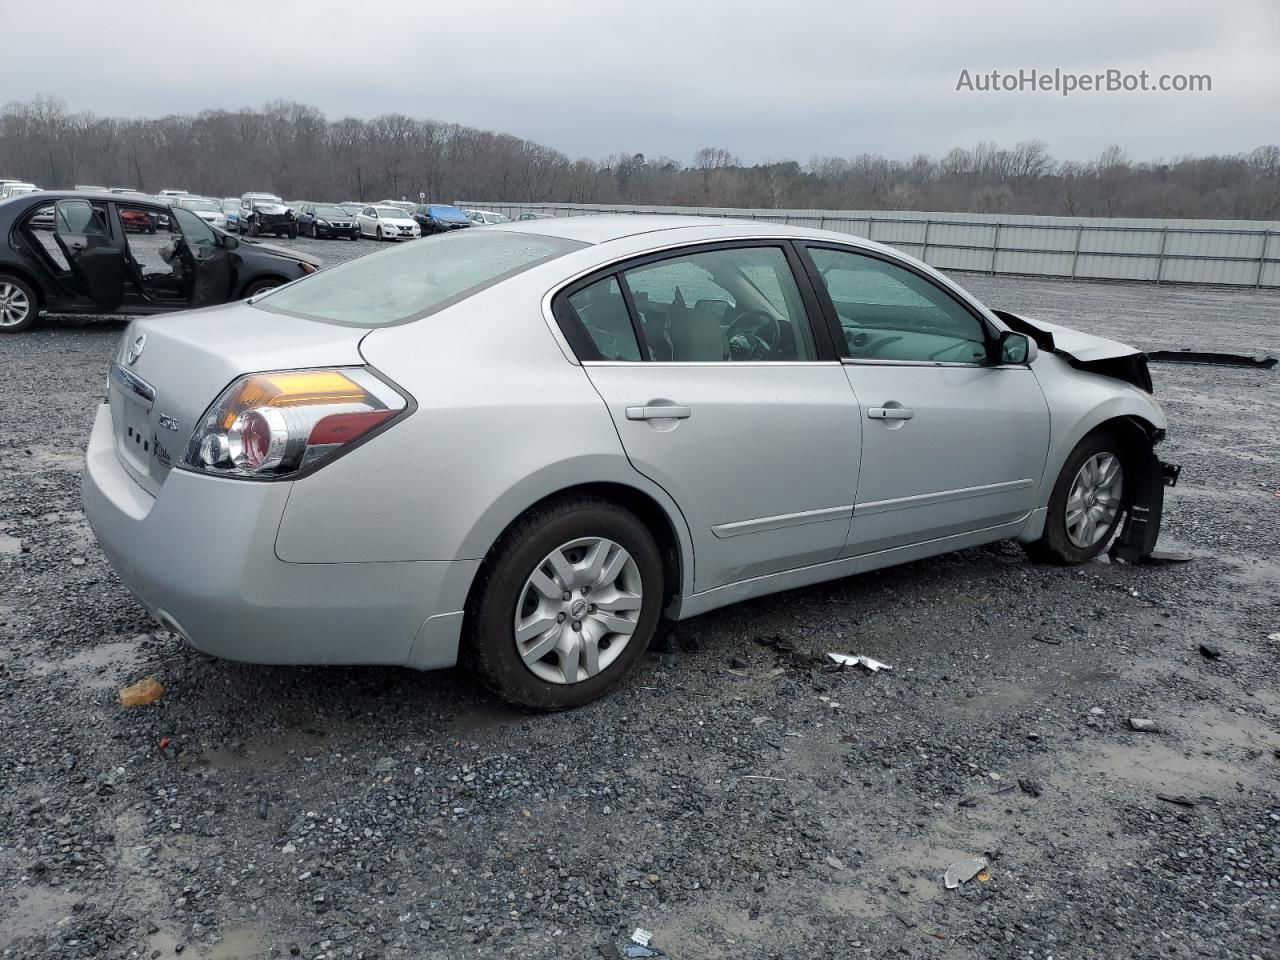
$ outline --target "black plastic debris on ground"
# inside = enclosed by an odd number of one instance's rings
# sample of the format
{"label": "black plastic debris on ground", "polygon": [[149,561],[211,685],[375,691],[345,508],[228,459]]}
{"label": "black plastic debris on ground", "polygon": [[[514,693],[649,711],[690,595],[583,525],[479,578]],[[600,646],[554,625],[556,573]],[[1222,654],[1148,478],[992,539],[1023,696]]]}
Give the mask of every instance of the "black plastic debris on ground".
{"label": "black plastic debris on ground", "polygon": [[779,635],[768,637],[755,637],[755,643],[772,648],[780,659],[791,666],[813,668],[828,666],[837,666],[824,656],[799,650],[791,643]]}
{"label": "black plastic debris on ground", "polygon": [[1170,351],[1166,350],[1147,351],[1146,356],[1151,362],[1165,362],[1250,367],[1264,369],[1272,369],[1277,363],[1277,357],[1253,357],[1235,354],[1187,350]]}

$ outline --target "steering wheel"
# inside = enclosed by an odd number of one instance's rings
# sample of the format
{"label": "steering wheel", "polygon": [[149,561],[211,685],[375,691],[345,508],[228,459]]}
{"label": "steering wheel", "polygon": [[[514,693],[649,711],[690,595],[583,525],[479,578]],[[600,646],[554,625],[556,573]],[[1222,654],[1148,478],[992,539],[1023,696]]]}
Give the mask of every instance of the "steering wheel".
{"label": "steering wheel", "polygon": [[849,328],[845,328],[846,339],[850,352],[857,356],[872,357],[877,350],[904,338],[900,335],[875,336],[864,331],[853,333]]}
{"label": "steering wheel", "polygon": [[762,310],[745,310],[729,324],[725,336],[729,351],[729,360],[761,360],[767,358],[777,346],[781,337],[781,327],[777,318]]}

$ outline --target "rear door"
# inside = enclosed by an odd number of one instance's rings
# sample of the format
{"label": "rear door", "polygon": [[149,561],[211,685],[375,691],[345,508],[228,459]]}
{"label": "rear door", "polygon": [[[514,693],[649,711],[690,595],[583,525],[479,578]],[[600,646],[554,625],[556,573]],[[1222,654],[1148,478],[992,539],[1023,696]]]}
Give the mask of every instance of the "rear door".
{"label": "rear door", "polygon": [[110,312],[119,308],[124,301],[126,277],[123,253],[110,236],[104,210],[85,200],[70,199],[57,201],[53,217],[55,237],[70,267],[75,283],[83,294],[99,311]]}
{"label": "rear door", "polygon": [[795,253],[786,243],[709,244],[640,261],[569,288],[556,301],[556,314],[591,380],[607,404],[630,461],[637,470],[662,486],[681,508],[694,539],[695,589],[699,592],[749,578],[834,559],[845,546],[858,473],[861,424],[849,385],[824,333],[811,322],[817,307],[806,281],[794,275]]}
{"label": "rear door", "polygon": [[837,338],[848,380],[861,406],[863,429],[861,472],[847,554],[863,554],[987,529],[995,534],[1033,510],[1048,448],[1049,420],[1046,400],[1029,366],[991,364],[987,349],[996,331],[980,314],[922,273],[888,258],[846,248],[807,246],[810,273]]}

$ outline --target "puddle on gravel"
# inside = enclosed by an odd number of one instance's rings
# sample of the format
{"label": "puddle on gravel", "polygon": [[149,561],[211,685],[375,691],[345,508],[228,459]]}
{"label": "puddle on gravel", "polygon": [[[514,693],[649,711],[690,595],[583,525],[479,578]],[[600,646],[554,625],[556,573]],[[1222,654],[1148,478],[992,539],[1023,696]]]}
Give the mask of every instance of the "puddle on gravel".
{"label": "puddle on gravel", "polygon": [[21,938],[44,935],[53,938],[55,926],[73,915],[72,907],[80,898],[70,892],[46,887],[36,887],[18,895],[16,904],[12,907],[0,901],[0,947],[4,947]]}
{"label": "puddle on gravel", "polygon": [[293,730],[255,739],[248,744],[242,752],[224,749],[206,750],[203,760],[206,765],[217,770],[251,770],[266,766],[279,766],[303,761],[326,752],[327,735],[318,731],[308,730]]}
{"label": "puddle on gravel", "polygon": [[0,533],[0,556],[15,556],[21,554],[21,542],[18,538]]}
{"label": "puddle on gravel", "polygon": [[[188,944],[187,954],[203,960],[259,960],[267,955],[270,945],[270,939],[260,931],[252,928],[244,927],[225,930],[220,941],[213,946],[199,946]],[[151,956],[155,950],[162,957],[174,956],[178,940],[169,933],[162,931],[149,937],[146,943],[146,955]]]}
{"label": "puddle on gravel", "polygon": [[448,721],[445,728],[449,733],[479,733],[495,730],[519,723],[527,718],[527,714],[514,710],[497,707],[478,707],[457,714]]}
{"label": "puddle on gravel", "polygon": [[1133,744],[1115,744],[1103,746],[1087,761],[1084,777],[1097,777],[1129,783],[1163,792],[1193,796],[1205,795],[1221,797],[1225,790],[1248,778],[1245,771],[1233,764],[1204,754],[1200,751],[1183,751],[1148,737],[1144,742]]}
{"label": "puddle on gravel", "polygon": [[143,657],[142,642],[149,636],[144,634],[127,641],[117,641],[93,645],[60,660],[36,659],[32,661],[31,671],[34,676],[42,677],[65,672],[85,675],[80,679],[84,687],[94,690],[112,689],[119,685],[126,668],[133,668]]}

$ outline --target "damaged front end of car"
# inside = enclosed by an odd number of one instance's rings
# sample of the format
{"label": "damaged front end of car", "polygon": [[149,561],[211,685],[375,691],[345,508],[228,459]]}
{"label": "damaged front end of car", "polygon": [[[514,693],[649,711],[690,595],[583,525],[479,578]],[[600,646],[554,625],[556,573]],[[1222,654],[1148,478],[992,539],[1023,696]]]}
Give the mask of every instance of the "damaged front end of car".
{"label": "damaged front end of car", "polygon": [[[1110,558],[1130,563],[1141,563],[1155,551],[1162,520],[1165,487],[1176,486],[1182,466],[1164,462],[1155,454],[1155,448],[1164,438],[1164,430],[1142,430],[1147,443],[1134,443],[1126,467],[1125,516],[1119,533],[1109,551]],[[1150,395],[1154,393],[1147,355],[1131,346],[1064,327],[998,310],[993,312],[1009,328],[1030,337],[1040,350],[1056,355],[1073,368],[1125,382]]]}

